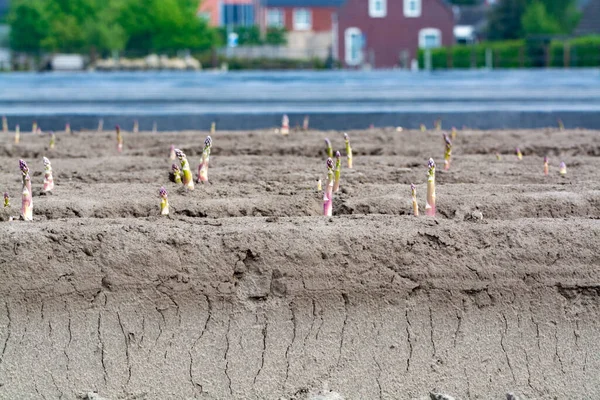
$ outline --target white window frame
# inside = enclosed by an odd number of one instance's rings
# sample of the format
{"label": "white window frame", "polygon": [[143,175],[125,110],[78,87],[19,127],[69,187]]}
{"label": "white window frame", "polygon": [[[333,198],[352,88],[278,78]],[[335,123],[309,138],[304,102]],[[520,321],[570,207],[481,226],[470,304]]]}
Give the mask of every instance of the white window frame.
{"label": "white window frame", "polygon": [[387,16],[387,0],[369,0],[369,16],[372,18],[383,18]]}
{"label": "white window frame", "polygon": [[363,63],[364,55],[363,46],[361,46],[357,53],[358,57],[354,58],[351,45],[353,36],[358,36],[362,39],[362,33],[360,29],[355,27],[350,27],[345,30],[344,37],[345,61],[347,65],[352,66],[357,66]]}
{"label": "white window frame", "polygon": [[404,16],[408,18],[417,18],[421,16],[422,10],[422,0],[403,0],[403,6]]}
{"label": "white window frame", "polygon": [[279,8],[268,8],[266,14],[266,26],[269,28],[281,28],[285,26],[285,17],[284,10]]}
{"label": "white window frame", "polygon": [[[293,24],[294,30],[299,31],[306,31],[312,29],[312,11],[308,8],[297,8],[293,10]],[[302,20],[298,20],[299,15],[308,15],[308,21]]]}
{"label": "white window frame", "polygon": [[[434,48],[441,47],[442,45],[442,34],[440,29],[434,28],[424,28],[419,31],[419,48],[423,49],[428,48]],[[432,36],[433,35],[437,36],[438,41],[438,45],[434,47],[427,47],[426,43],[426,39],[428,36]]]}

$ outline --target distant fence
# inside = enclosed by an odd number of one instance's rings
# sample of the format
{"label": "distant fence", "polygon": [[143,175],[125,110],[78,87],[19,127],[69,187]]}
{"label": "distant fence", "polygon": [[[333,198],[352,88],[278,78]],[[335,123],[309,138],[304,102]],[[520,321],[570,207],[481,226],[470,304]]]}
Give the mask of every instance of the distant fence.
{"label": "distant fence", "polygon": [[556,40],[544,42],[523,40],[503,42],[488,42],[472,45],[458,45],[449,47],[423,50],[419,50],[419,68],[430,69],[506,68],[552,67],[557,68],[600,67],[600,36],[591,36],[562,41]]}

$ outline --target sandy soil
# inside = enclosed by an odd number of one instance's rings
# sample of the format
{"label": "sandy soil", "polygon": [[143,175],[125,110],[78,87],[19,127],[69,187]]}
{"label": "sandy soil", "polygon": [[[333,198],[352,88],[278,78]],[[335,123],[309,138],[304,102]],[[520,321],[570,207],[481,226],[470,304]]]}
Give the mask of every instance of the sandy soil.
{"label": "sandy soil", "polygon": [[[342,132],[293,132],[288,138],[271,132],[216,132],[209,173],[212,183],[188,192],[168,181],[170,143],[185,150],[195,171],[207,132],[124,133],[125,153],[117,154],[114,132],[57,134],[57,149],[47,150],[48,137],[22,134],[22,144],[14,146],[11,137],[0,135],[0,191],[12,194],[12,209],[0,210],[0,399],[89,399],[94,392],[107,399],[304,399],[310,393],[329,388],[349,399],[422,399],[435,390],[463,399],[504,399],[508,391],[530,399],[586,399],[600,397],[600,319],[600,181],[600,131],[461,131],[454,144],[452,170],[443,172],[442,133],[388,130],[349,132],[355,153],[354,170],[342,170],[342,192],[335,198],[333,218],[322,217],[322,195],[316,191],[316,178],[325,176],[323,140],[326,136],[342,151]],[[425,198],[426,163],[430,156],[437,160],[438,218],[412,217],[409,183],[416,183],[422,212]],[[28,160],[34,181],[34,223],[7,220],[18,214],[20,186],[18,158]],[[57,186],[51,195],[40,195],[44,155],[51,159]],[[164,184],[169,192],[171,216],[159,217],[158,190]],[[550,176],[542,174],[542,157],[550,156]],[[566,178],[557,174],[560,160],[569,166]],[[513,147],[522,149],[525,159],[517,162]]]}

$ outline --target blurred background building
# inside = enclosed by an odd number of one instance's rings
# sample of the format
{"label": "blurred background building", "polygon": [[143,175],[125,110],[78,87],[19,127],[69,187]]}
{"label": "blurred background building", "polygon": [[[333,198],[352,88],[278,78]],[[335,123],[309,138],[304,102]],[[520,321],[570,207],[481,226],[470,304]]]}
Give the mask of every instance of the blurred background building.
{"label": "blurred background building", "polygon": [[123,69],[195,69],[200,68],[259,69],[337,68],[358,69],[388,68],[423,69],[565,67],[600,67],[600,0],[183,0],[72,0],[57,2],[38,0],[0,0],[0,69],[53,69],[53,58],[75,61],[64,54],[80,56],[80,61],[70,64],[106,70]]}

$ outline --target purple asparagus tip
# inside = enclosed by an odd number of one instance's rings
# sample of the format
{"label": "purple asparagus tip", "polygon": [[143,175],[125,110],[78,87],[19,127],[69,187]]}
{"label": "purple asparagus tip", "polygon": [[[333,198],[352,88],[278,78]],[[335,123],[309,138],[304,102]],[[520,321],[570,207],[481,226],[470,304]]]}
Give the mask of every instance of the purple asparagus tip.
{"label": "purple asparagus tip", "polygon": [[175,164],[172,164],[172,170],[175,171],[179,171],[180,167]]}
{"label": "purple asparagus tip", "polygon": [[116,125],[115,128],[118,134],[119,131],[120,133],[120,126],[118,125]]}
{"label": "purple asparagus tip", "polygon": [[517,153],[521,152],[520,151],[519,147],[517,147],[516,150]]}
{"label": "purple asparagus tip", "polygon": [[20,159],[19,162],[19,166],[21,171],[25,174],[29,172],[29,170],[27,164],[24,160]]}
{"label": "purple asparagus tip", "polygon": [[326,137],[325,142],[328,147],[331,147],[331,143],[329,139],[327,138]]}
{"label": "purple asparagus tip", "polygon": [[331,169],[333,168],[334,164],[333,165],[333,160],[330,158],[328,158],[326,163],[328,168]]}
{"label": "purple asparagus tip", "polygon": [[335,157],[339,159],[341,157],[341,153],[338,151],[336,151]]}
{"label": "purple asparagus tip", "polygon": [[165,188],[163,187],[161,187],[159,191],[159,195],[164,198],[168,197],[167,196],[167,192]]}
{"label": "purple asparagus tip", "polygon": [[411,190],[413,193],[416,189],[416,187],[412,182],[410,186],[411,188]]}
{"label": "purple asparagus tip", "polygon": [[9,195],[6,191],[3,195],[4,199],[8,199],[9,197]]}
{"label": "purple asparagus tip", "polygon": [[179,149],[175,149],[175,153],[176,155],[180,160],[186,157],[184,153]]}
{"label": "purple asparagus tip", "polygon": [[548,162],[548,158],[546,155],[544,158],[544,163],[547,163]]}
{"label": "purple asparagus tip", "polygon": [[443,135],[445,143],[448,145],[451,145],[451,141],[449,137],[445,132]]}
{"label": "purple asparagus tip", "polygon": [[46,166],[51,164],[49,159],[45,157],[43,157],[43,162],[44,166]]}
{"label": "purple asparagus tip", "polygon": [[349,137],[347,133],[344,133],[344,138],[345,140],[349,140]]}
{"label": "purple asparagus tip", "polygon": [[428,168],[430,169],[435,168],[435,163],[433,159],[431,157],[428,162]]}
{"label": "purple asparagus tip", "polygon": [[212,145],[212,138],[210,136],[206,136],[208,137],[206,138],[204,143],[205,145],[205,147],[211,147]]}
{"label": "purple asparagus tip", "polygon": [[561,168],[565,168],[566,166],[565,162],[561,162],[559,166]]}

